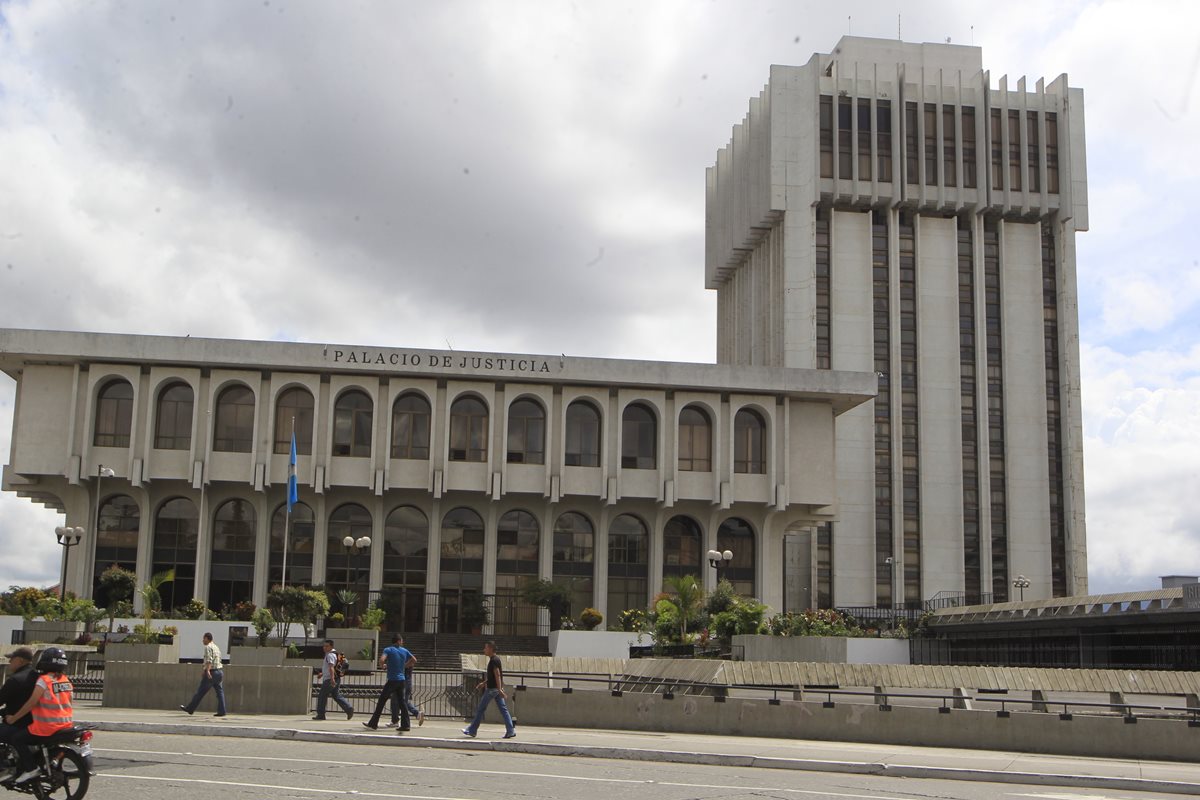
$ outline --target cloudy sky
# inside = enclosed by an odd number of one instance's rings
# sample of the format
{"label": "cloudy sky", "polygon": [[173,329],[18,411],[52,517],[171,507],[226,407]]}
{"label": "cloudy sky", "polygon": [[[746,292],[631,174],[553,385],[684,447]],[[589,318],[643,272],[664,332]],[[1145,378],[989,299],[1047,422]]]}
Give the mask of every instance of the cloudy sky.
{"label": "cloudy sky", "polygon": [[[814,51],[829,52],[844,33],[903,39],[979,45],[992,76],[1069,77],[1086,92],[1091,231],[1078,236],[1090,579],[1093,592],[1156,587],[1159,574],[1200,573],[1200,254],[1195,198],[1200,168],[1200,3],[1190,2],[703,2],[91,2],[86,4],[0,0],[0,326],[351,343],[711,362],[715,353],[715,295],[703,289],[704,172],[776,64],[804,64]],[[51,532],[59,516],[8,495],[0,496],[0,585],[56,582],[60,553]],[[0,460],[7,460],[14,386],[0,375]]]}

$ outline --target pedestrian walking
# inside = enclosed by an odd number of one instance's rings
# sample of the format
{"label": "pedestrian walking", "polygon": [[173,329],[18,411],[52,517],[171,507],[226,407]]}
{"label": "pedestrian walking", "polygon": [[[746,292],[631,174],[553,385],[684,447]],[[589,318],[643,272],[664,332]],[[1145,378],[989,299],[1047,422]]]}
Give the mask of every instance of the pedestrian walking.
{"label": "pedestrian walking", "polygon": [[201,680],[196,692],[190,702],[178,707],[190,715],[193,714],[210,688],[214,690],[217,698],[217,711],[214,716],[223,717],[227,715],[226,701],[223,685],[223,667],[220,650],[213,640],[213,633],[205,632],[202,638],[204,644],[203,659],[203,670]]}
{"label": "pedestrian walking", "polygon": [[338,673],[337,666],[338,656],[332,639],[325,639],[323,644],[324,656],[322,664],[322,682],[318,697],[316,715],[311,719],[320,721],[326,719],[326,708],[328,699],[332,697],[335,703],[345,712],[347,720],[352,720],[354,713],[353,709],[340,693],[339,686],[341,677]]}
{"label": "pedestrian walking", "polygon": [[[410,718],[416,718],[418,726],[423,725],[425,718],[424,714],[412,700],[414,689],[414,666],[418,660],[414,654],[411,661],[405,669],[405,681],[403,695],[403,701],[409,712]],[[401,635],[397,635],[397,639],[400,645],[404,647],[404,640]],[[393,719],[395,716],[395,711],[393,706]]]}
{"label": "pedestrian walking", "polygon": [[[408,704],[403,702],[406,679],[408,672],[416,662],[415,657],[403,645],[403,637],[394,634],[391,646],[384,648],[378,660],[379,666],[386,667],[387,675],[386,682],[379,696],[373,713],[369,721],[363,722],[364,726],[372,730],[377,729],[380,717],[386,702],[390,701],[391,725],[395,727],[399,721],[399,732],[410,731],[410,714]],[[398,714],[398,707],[402,713]]]}
{"label": "pedestrian walking", "polygon": [[503,676],[501,659],[497,656],[494,642],[489,641],[484,644],[483,652],[488,659],[485,678],[477,684],[476,689],[484,689],[483,695],[477,707],[474,718],[468,726],[461,731],[468,737],[475,737],[488,706],[494,700],[502,716],[506,729],[503,739],[508,739],[516,736],[514,725],[505,700],[506,696],[503,686]]}

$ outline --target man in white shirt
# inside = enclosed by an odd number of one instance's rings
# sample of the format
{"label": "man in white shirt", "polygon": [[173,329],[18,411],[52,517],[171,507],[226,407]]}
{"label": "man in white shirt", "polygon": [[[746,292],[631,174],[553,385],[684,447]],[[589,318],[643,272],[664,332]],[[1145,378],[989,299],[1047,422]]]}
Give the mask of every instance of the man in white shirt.
{"label": "man in white shirt", "polygon": [[326,716],[326,709],[327,701],[331,696],[337,705],[344,711],[348,720],[352,719],[354,712],[352,707],[342,696],[339,689],[340,677],[336,669],[337,657],[333,640],[327,639],[323,643],[324,655],[322,666],[322,682],[318,697],[316,713],[312,720],[324,720]]}
{"label": "man in white shirt", "polygon": [[223,683],[223,667],[219,648],[213,640],[213,635],[207,631],[203,636],[204,647],[203,662],[203,672],[200,684],[191,701],[185,705],[181,705],[180,709],[189,714],[193,714],[210,688],[214,689],[217,697],[217,713],[213,716],[222,717],[226,716],[227,711]]}

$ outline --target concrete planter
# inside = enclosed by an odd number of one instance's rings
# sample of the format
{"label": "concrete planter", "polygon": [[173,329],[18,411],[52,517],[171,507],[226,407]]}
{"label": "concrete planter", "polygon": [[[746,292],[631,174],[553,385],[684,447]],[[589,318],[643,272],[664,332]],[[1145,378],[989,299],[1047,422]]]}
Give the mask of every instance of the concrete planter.
{"label": "concrete planter", "polygon": [[23,625],[26,643],[40,642],[45,643],[74,643],[85,627],[83,622],[60,621],[47,621],[43,620],[31,621],[26,620]]}
{"label": "concrete planter", "polygon": [[862,664],[909,664],[909,640],[870,638],[800,636],[737,635],[732,638],[735,650],[742,648],[744,661],[841,663]]}
{"label": "concrete planter", "polygon": [[345,655],[354,665],[355,670],[360,667],[360,663],[364,660],[360,653],[367,644],[371,645],[372,661],[377,658],[380,651],[378,645],[379,632],[375,630],[348,628],[341,628],[325,627],[325,638],[333,639],[335,649]]}
{"label": "concrete planter", "polygon": [[128,662],[179,663],[179,643],[165,644],[116,643],[109,642],[105,647],[105,662]]}
{"label": "concrete planter", "polygon": [[652,637],[645,633],[617,631],[604,631],[560,630],[551,632],[549,638],[549,648],[553,657],[628,659],[630,646],[645,646],[653,643]]}
{"label": "concrete planter", "polygon": [[261,647],[249,646],[234,646],[230,648],[230,663],[237,666],[249,665],[260,666],[283,666],[286,655],[286,650],[278,645]]}

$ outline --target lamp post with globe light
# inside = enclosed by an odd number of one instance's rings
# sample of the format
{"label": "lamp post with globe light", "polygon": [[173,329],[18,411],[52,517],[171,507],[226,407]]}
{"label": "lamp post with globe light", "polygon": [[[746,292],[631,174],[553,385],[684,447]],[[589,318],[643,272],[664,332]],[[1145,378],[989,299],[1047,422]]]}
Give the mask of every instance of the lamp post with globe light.
{"label": "lamp post with globe light", "polygon": [[717,584],[721,582],[723,575],[722,571],[728,568],[733,559],[733,554],[731,550],[718,551],[716,550],[710,550],[706,553],[709,565],[716,570]]}
{"label": "lamp post with globe light", "polygon": [[1019,598],[1022,602],[1024,598],[1024,590],[1030,587],[1031,582],[1025,575],[1018,575],[1013,581],[1013,587],[1019,591]]}
{"label": "lamp post with globe light", "polygon": [[370,547],[371,543],[371,538],[367,536],[363,536],[356,538],[348,535],[343,538],[342,543],[346,552],[346,588],[349,592],[351,585],[351,564],[352,556],[356,555]]}
{"label": "lamp post with globe light", "polygon": [[55,532],[58,542],[63,548],[63,554],[60,587],[60,600],[65,600],[67,573],[70,548],[80,543],[85,531],[84,527],[72,527],[60,526],[55,528]]}

